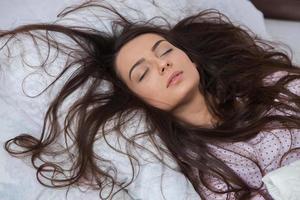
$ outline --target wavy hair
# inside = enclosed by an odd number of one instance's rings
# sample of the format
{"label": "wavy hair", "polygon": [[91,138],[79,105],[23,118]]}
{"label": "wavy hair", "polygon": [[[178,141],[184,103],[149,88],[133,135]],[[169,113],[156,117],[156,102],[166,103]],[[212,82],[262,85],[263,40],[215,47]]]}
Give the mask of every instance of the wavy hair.
{"label": "wavy hair", "polygon": [[[249,185],[228,166],[211,152],[209,146],[221,142],[235,142],[248,140],[264,130],[288,128],[300,128],[300,118],[296,115],[283,116],[266,114],[273,109],[289,110],[299,114],[300,98],[285,87],[290,82],[300,78],[300,70],[294,65],[286,54],[275,49],[270,43],[254,36],[251,32],[235,25],[225,16],[214,10],[202,11],[195,15],[184,18],[172,26],[165,20],[165,25],[153,23],[154,19],[135,22],[128,19],[111,6],[107,6],[92,2],[65,11],[64,15],[88,7],[100,7],[119,17],[111,23],[112,32],[110,33],[91,28],[52,24],[33,24],[21,26],[9,31],[0,31],[0,39],[6,39],[5,47],[18,35],[24,34],[36,41],[44,42],[49,49],[53,48],[65,54],[68,61],[59,75],[50,85],[52,85],[74,66],[77,66],[52,102],[46,113],[40,138],[36,138],[29,134],[22,134],[6,142],[5,148],[13,156],[29,156],[33,165],[37,171],[37,178],[41,184],[51,187],[62,187],[85,184],[100,190],[100,199],[112,199],[118,191],[123,190],[134,181],[134,176],[128,183],[117,180],[117,170],[111,161],[97,154],[95,147],[97,140],[103,140],[114,150],[127,156],[132,165],[133,175],[138,164],[138,158],[130,153],[130,148],[121,151],[110,144],[108,137],[113,130],[132,147],[145,148],[135,141],[142,137],[150,141],[161,154],[167,154],[178,163],[180,172],[186,176],[202,199],[206,199],[205,188],[217,194],[227,194],[227,200],[232,193],[235,199],[249,199],[254,192],[260,193],[260,189]],[[115,58],[121,47],[132,39],[144,33],[152,33],[159,34],[177,47],[183,50],[196,65],[201,78],[199,89],[212,113],[221,121],[212,128],[191,125],[178,120],[168,112],[154,107],[139,99],[121,80],[115,72]],[[139,133],[135,133],[130,137],[122,132],[122,127],[140,112],[144,113],[147,129]],[[78,90],[82,93],[70,106],[62,119],[60,110],[67,99]],[[289,72],[275,83],[266,85],[263,80],[270,75],[280,71]],[[212,185],[209,176],[216,178],[227,184],[226,189],[219,189]],[[51,33],[59,33],[71,40],[73,45],[55,40]],[[69,168],[54,159],[57,155],[66,155],[64,162],[68,162]],[[112,191],[106,196],[101,193],[107,185]],[[105,131],[105,127],[112,119],[114,123],[112,128]],[[63,137],[64,147],[58,145],[58,137]],[[109,83],[108,91],[103,89],[103,83]],[[251,158],[245,157],[251,160],[259,166],[257,162]],[[121,188],[116,191],[112,190],[117,186]],[[163,164],[165,161],[157,156]],[[45,67],[46,61],[40,66]]]}

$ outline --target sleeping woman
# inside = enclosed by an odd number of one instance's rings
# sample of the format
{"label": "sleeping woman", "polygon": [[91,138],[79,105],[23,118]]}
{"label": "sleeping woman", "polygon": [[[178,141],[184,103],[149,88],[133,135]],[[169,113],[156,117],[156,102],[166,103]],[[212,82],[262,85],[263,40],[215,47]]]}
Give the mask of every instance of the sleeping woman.
{"label": "sleeping woman", "polygon": [[[119,192],[124,192],[133,199],[151,199],[151,195],[160,190],[162,199],[240,199],[272,199],[261,179],[266,174],[278,168],[300,159],[300,116],[300,103],[299,90],[297,81],[300,77],[300,69],[295,66],[287,55],[277,50],[268,42],[253,36],[250,32],[232,24],[230,20],[217,11],[207,10],[185,18],[171,26],[166,20],[164,25],[159,25],[149,21],[134,21],[126,18],[111,7],[99,4],[90,3],[74,9],[73,11],[91,6],[103,7],[106,11],[119,17],[111,23],[112,32],[106,32],[90,28],[52,24],[33,24],[21,26],[12,30],[0,32],[1,40],[6,41],[1,51],[8,49],[13,40],[19,40],[21,35],[29,36],[37,45],[41,43],[66,55],[67,60],[63,70],[50,86],[72,69],[72,73],[51,103],[45,116],[43,130],[38,139],[30,134],[22,134],[6,142],[5,149],[13,156],[21,157],[26,156],[31,158],[32,165],[37,169],[37,177],[41,184],[52,187],[87,186],[99,191],[99,199],[114,199]],[[141,122],[145,124],[142,131],[133,128],[128,131],[123,129],[133,127]],[[172,197],[171,189],[182,190],[182,196]],[[62,34],[69,42],[56,39],[50,34]],[[69,97],[79,92],[75,99],[70,104]],[[61,111],[67,101],[69,105],[66,112]],[[145,170],[149,174],[147,179],[143,178]],[[141,188],[147,188],[147,192],[139,192]],[[132,124],[132,118],[140,119]]]}

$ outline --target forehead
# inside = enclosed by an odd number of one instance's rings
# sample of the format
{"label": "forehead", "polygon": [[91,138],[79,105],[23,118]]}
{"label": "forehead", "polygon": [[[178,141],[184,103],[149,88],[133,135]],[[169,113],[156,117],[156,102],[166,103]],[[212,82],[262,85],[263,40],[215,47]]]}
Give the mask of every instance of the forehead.
{"label": "forehead", "polygon": [[144,53],[149,52],[151,52],[151,49],[155,42],[159,40],[164,39],[163,37],[157,34],[151,33],[147,33],[138,36],[131,40],[121,47],[116,57],[116,69],[119,74],[123,77],[125,77],[121,75],[127,72],[128,72],[130,67],[139,59],[143,57]]}
{"label": "forehead", "polygon": [[151,48],[153,44],[153,42],[155,42],[158,40],[164,39],[163,37],[157,34],[151,33],[145,33],[147,34],[143,34],[136,37],[131,40],[124,45],[123,46],[120,50],[119,53],[120,54],[124,53],[124,51],[129,50],[135,50],[145,49],[145,47],[149,47]]}

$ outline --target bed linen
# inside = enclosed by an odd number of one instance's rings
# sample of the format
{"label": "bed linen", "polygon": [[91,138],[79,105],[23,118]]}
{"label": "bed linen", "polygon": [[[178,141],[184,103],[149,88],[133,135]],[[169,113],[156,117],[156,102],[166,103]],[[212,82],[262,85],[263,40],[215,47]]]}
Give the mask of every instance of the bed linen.
{"label": "bed linen", "polygon": [[[35,176],[35,171],[28,160],[24,160],[10,157],[3,147],[4,142],[13,137],[23,133],[29,133],[38,137],[42,127],[43,117],[50,102],[56,94],[57,89],[51,90],[36,98],[30,98],[25,95],[22,90],[22,81],[34,69],[24,66],[19,58],[21,50],[17,46],[11,59],[7,60],[5,51],[0,51],[0,146],[0,200],[57,200],[70,199],[75,200],[88,199],[90,200],[99,199],[99,191],[88,190],[87,188],[71,188],[66,196],[67,188],[55,189],[47,188],[38,183]],[[159,15],[169,17],[170,21],[174,23],[178,19],[196,12],[202,9],[213,8],[217,9],[226,15],[237,24],[240,24],[248,27],[256,34],[261,37],[269,39],[271,37],[266,33],[262,14],[249,2],[245,0],[191,0],[187,1],[183,0],[179,1],[165,0],[159,1],[159,5],[163,6],[165,10],[163,12],[150,5],[148,1],[141,1],[127,0],[128,5],[143,11],[146,19]],[[135,182],[128,189],[130,195],[121,192],[115,199],[129,199],[158,200],[163,199],[160,189],[160,176],[162,171],[165,170],[165,181],[162,186],[164,190],[164,197],[168,200],[199,199],[192,186],[184,177],[181,173],[173,170],[164,169],[159,163],[154,161],[151,163],[143,163],[145,164]],[[15,27],[21,24],[33,22],[46,22],[55,20],[56,13],[64,7],[82,1],[76,0],[61,1],[59,0],[46,0],[42,1],[34,0],[25,0],[21,1],[15,0],[8,1],[0,1],[0,10],[1,16],[6,16],[0,19],[0,29],[6,29]],[[112,159],[115,164],[120,167],[120,179],[125,179],[129,177],[130,173],[129,165],[127,160],[121,157],[104,145],[98,145],[99,151],[101,152],[105,151],[107,156]],[[32,95],[36,94],[45,86],[45,82],[40,81],[46,79],[44,73],[37,73],[27,81],[25,85],[26,91]],[[29,53],[25,60],[30,63],[36,63],[39,58]],[[114,5],[119,6],[119,1],[109,1]],[[25,48],[32,50],[30,44]],[[128,132],[132,131],[128,126]],[[151,156],[143,154],[143,157]],[[127,12],[123,8],[122,12]]]}

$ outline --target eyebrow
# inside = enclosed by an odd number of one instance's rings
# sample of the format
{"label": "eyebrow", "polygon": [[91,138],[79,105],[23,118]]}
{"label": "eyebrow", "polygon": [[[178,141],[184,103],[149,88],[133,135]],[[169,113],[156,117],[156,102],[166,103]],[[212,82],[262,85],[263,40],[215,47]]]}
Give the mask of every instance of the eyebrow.
{"label": "eyebrow", "polygon": [[[143,58],[142,58],[138,60],[131,68],[129,72],[129,78],[131,81],[131,75],[133,70],[138,66],[146,60]],[[152,46],[151,51],[154,52],[161,42],[166,41],[165,39],[160,39],[162,40],[159,40]]]}

